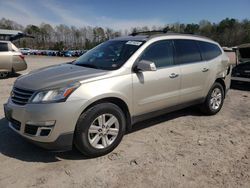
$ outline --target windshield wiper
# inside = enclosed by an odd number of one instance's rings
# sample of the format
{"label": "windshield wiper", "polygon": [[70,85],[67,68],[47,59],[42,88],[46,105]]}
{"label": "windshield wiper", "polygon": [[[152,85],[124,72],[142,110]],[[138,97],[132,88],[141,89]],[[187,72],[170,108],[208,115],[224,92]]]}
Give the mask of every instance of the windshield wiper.
{"label": "windshield wiper", "polygon": [[99,69],[99,67],[95,65],[91,64],[79,64],[75,63],[75,65],[80,66],[86,67],[90,68]]}

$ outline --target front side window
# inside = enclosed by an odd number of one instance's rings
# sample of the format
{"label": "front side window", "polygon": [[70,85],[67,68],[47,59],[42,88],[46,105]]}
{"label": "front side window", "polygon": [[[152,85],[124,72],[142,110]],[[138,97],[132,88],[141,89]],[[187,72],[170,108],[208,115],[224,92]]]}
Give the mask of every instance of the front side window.
{"label": "front side window", "polygon": [[222,54],[222,53],[219,47],[215,44],[210,43],[201,41],[199,41],[199,45],[201,50],[203,59],[208,60],[210,60],[217,57],[221,54]]}
{"label": "front side window", "polygon": [[0,42],[0,52],[7,52],[8,50],[8,43]]}
{"label": "front side window", "polygon": [[147,48],[143,53],[140,58],[140,60],[145,60],[154,62],[157,68],[168,66],[174,64],[173,45],[173,42],[170,40],[166,40],[164,41],[159,41],[154,43]]}
{"label": "front side window", "polygon": [[118,69],[141,47],[144,42],[142,41],[124,41],[114,40],[112,41],[108,41],[101,44],[91,50],[87,52],[77,59],[74,63],[75,65],[88,67],[97,69],[112,70]]}
{"label": "front side window", "polygon": [[194,40],[178,39],[179,40],[174,40],[175,47],[176,51],[176,60],[178,64],[184,64],[197,62],[202,61],[200,52],[198,46]]}

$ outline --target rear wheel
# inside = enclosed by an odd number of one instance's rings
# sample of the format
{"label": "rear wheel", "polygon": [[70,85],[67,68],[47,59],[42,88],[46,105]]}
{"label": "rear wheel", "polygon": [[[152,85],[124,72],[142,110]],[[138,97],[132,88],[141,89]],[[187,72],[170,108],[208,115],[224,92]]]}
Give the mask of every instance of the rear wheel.
{"label": "rear wheel", "polygon": [[224,100],[224,90],[221,84],[216,82],[217,83],[214,83],[209,92],[204,103],[201,106],[201,111],[209,115],[213,115],[219,112],[223,104]]}
{"label": "rear wheel", "polygon": [[8,72],[0,72],[0,79],[6,78],[8,76]]}
{"label": "rear wheel", "polygon": [[112,151],[120,142],[125,132],[126,123],[124,114],[120,108],[114,104],[110,103],[101,103],[103,104],[98,104],[92,107],[82,114],[79,119],[76,126],[74,142],[75,145],[78,150],[85,155],[91,157],[96,157],[104,155]]}

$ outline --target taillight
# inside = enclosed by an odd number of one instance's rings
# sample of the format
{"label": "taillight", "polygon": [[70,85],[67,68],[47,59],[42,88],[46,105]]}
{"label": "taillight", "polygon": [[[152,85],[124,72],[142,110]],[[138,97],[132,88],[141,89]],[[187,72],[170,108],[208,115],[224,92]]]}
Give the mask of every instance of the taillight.
{"label": "taillight", "polygon": [[23,61],[25,57],[24,55],[19,55],[19,56]]}

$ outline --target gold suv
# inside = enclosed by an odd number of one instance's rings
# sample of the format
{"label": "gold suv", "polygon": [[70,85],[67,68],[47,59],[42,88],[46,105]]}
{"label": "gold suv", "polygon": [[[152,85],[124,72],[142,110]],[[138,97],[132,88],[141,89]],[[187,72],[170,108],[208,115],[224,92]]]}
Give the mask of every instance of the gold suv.
{"label": "gold suv", "polygon": [[192,35],[176,34],[165,34],[149,35],[135,35],[113,39],[101,44],[84,54],[72,63],[57,65],[31,72],[18,78],[14,84],[11,96],[5,106],[5,114],[11,128],[19,134],[40,146],[51,149],[68,149],[75,145],[84,155],[94,157],[106,154],[114,149],[120,142],[126,131],[130,130],[134,123],[162,114],[192,105],[199,104],[203,112],[212,115],[220,111],[227,91],[229,89],[231,69],[229,63],[229,59],[225,54],[219,44],[207,38]]}

